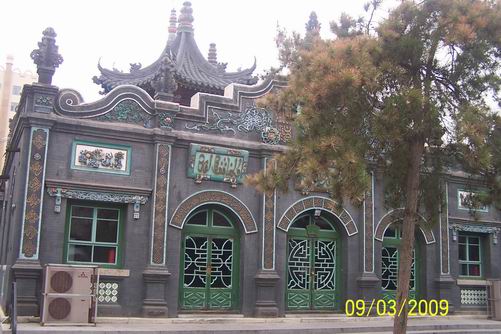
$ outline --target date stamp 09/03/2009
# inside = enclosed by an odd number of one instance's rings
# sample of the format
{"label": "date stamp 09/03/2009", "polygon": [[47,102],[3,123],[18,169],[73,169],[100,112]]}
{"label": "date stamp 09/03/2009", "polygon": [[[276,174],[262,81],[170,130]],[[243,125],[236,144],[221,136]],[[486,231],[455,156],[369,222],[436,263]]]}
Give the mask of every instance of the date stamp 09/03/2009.
{"label": "date stamp 09/03/2009", "polygon": [[345,304],[345,313],[347,317],[380,316],[393,316],[400,315],[403,311],[406,305],[408,308],[408,316],[446,316],[449,311],[449,302],[444,299],[438,300],[434,299],[428,300],[417,300],[413,299],[405,300],[397,309],[397,304],[396,300],[373,299],[372,301],[367,302],[361,299],[356,300],[348,299]]}

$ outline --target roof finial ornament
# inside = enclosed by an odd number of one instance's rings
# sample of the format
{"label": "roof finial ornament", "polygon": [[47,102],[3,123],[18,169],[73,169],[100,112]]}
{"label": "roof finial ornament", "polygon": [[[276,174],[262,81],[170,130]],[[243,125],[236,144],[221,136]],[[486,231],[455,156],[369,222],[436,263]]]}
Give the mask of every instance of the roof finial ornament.
{"label": "roof finial ornament", "polygon": [[174,40],[176,35],[177,29],[177,19],[176,10],[172,8],[169,21],[170,24],[168,30],[169,35],[168,40]]}
{"label": "roof finial ornament", "polygon": [[214,43],[210,43],[208,55],[208,62],[213,65],[216,66],[217,64],[217,53],[216,44]]}
{"label": "roof finial ornament", "polygon": [[55,72],[55,68],[59,66],[63,62],[63,58],[58,52],[58,47],[55,43],[55,38],[57,35],[52,27],[47,27],[43,32],[43,36],[41,42],[38,42],[38,49],[33,50],[30,55],[34,62],[37,66],[38,80],[39,83],[51,85],[52,81],[52,77]]}
{"label": "roof finial ornament", "polygon": [[179,21],[178,30],[180,32],[191,32],[193,31],[193,27],[192,23],[194,19],[192,14],[193,10],[191,7],[191,2],[187,1],[183,3],[183,8],[181,9],[181,13],[179,17]]}

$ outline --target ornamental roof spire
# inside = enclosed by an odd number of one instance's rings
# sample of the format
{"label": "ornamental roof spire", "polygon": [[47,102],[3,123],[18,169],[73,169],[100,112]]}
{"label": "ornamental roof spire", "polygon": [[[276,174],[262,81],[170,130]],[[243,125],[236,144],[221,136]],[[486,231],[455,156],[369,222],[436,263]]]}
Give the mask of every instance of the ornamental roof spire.
{"label": "ornamental roof spire", "polygon": [[169,21],[170,24],[168,30],[169,35],[168,40],[171,41],[175,39],[177,30],[177,19],[176,10],[172,8]]}
{"label": "ornamental roof spire", "polygon": [[217,65],[217,55],[216,44],[214,43],[210,43],[208,55],[208,62],[213,65]]}
{"label": "ornamental roof spire", "polygon": [[37,66],[37,72],[39,76],[38,82],[44,84],[50,85],[52,82],[52,77],[55,73],[55,69],[63,62],[63,58],[58,52],[58,47],[55,43],[55,38],[57,35],[52,27],[47,27],[43,32],[43,36],[41,42],[38,42],[38,49],[33,50],[30,55],[34,62]]}
{"label": "ornamental roof spire", "polygon": [[183,8],[181,9],[181,13],[179,17],[179,21],[178,30],[180,32],[193,32],[193,27],[192,23],[194,20],[194,18],[192,14],[193,13],[193,9],[191,7],[191,2],[187,1],[183,3]]}
{"label": "ornamental roof spire", "polygon": [[155,62],[145,67],[140,64],[132,64],[128,74],[115,69],[105,69],[98,63],[99,76],[94,76],[93,81],[97,84],[102,86],[104,94],[121,85],[136,85],[145,90],[149,95],[158,100],[174,101],[184,105],[190,105],[191,97],[198,92],[223,95],[225,87],[233,83],[251,85],[257,83],[257,77],[251,75],[256,67],[256,62],[249,68],[232,72],[226,72],[226,64],[217,63],[217,54],[215,45],[211,45],[208,59],[203,55],[198,47],[194,38],[192,23],[194,19],[190,2],[184,2],[183,7],[179,13],[176,30],[176,12],[171,10],[169,30],[169,38],[162,52]]}

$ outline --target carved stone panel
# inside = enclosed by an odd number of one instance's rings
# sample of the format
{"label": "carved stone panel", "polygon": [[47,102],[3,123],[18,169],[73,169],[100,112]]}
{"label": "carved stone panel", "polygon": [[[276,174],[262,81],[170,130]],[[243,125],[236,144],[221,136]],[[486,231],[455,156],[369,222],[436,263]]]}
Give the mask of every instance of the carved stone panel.
{"label": "carved stone panel", "polygon": [[74,169],[121,174],[130,175],[131,149],[129,146],[107,144],[86,142],[84,141],[73,141],[71,168]]}
{"label": "carved stone panel", "polygon": [[157,147],[157,158],[156,175],[154,195],[153,222],[153,233],[152,248],[151,263],[155,265],[160,265],[165,264],[165,248],[167,220],[166,216],[168,199],[168,189],[170,165],[170,155],[171,149],[170,145],[164,144],[159,144]]}
{"label": "carved stone panel", "polygon": [[41,218],[43,194],[43,187],[45,172],[45,166],[47,147],[48,142],[49,130],[44,128],[32,128],[28,163],[27,182],[25,196],[22,240],[20,255],[21,258],[34,259],[38,259],[39,244],[38,243]]}
{"label": "carved stone panel", "polygon": [[238,184],[242,183],[247,171],[248,158],[249,154],[248,151],[231,149],[214,146],[190,144],[190,153],[188,165],[188,177],[194,178],[196,183],[201,183],[202,180],[210,180],[230,183],[234,188]]}

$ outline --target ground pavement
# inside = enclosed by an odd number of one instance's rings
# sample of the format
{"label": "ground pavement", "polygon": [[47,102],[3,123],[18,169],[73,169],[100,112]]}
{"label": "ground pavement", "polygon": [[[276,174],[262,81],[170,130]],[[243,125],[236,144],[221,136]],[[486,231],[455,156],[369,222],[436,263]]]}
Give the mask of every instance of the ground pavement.
{"label": "ground pavement", "polygon": [[[158,319],[132,318],[99,318],[97,326],[39,326],[36,318],[28,319],[18,325],[18,334],[38,334],[61,333],[82,334],[87,333],[110,334],[162,334],[185,334],[189,333],[198,334],[234,333],[247,334],[293,334],[378,333],[391,333],[392,327],[392,317],[349,318],[345,316],[299,316],[280,318],[246,318],[234,316],[210,316],[202,317],[193,315],[178,318]],[[490,320],[485,317],[461,315],[463,316],[450,316],[438,318],[424,317],[411,318],[409,322],[408,333],[430,334],[435,333],[466,333],[501,333],[501,322]],[[2,324],[2,333],[11,333],[8,324]]]}

